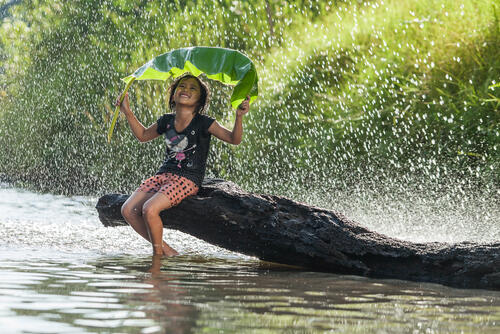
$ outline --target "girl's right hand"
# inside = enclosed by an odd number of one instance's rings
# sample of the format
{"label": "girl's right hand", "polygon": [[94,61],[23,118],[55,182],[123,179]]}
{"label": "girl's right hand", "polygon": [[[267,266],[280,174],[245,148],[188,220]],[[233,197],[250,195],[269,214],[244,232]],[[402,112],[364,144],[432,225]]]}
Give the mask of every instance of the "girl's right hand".
{"label": "girl's right hand", "polygon": [[119,96],[118,97],[115,102],[115,106],[120,106],[120,111],[125,114],[129,112],[130,112],[130,108],[128,96],[128,91],[125,95],[123,100],[121,104],[120,103],[120,99],[121,95]]}
{"label": "girl's right hand", "polygon": [[242,116],[248,113],[250,106],[249,102],[250,100],[250,96],[246,96],[246,98],[238,107],[236,112],[237,116]]}

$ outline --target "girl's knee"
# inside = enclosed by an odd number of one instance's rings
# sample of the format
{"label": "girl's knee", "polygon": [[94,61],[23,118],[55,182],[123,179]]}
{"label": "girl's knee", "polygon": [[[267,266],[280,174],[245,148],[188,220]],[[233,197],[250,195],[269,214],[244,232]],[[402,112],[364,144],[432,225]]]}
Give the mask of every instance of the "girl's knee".
{"label": "girl's knee", "polygon": [[128,203],[124,203],[121,208],[121,215],[126,219],[131,216],[132,212],[132,211],[129,205],[126,204]]}
{"label": "girl's knee", "polygon": [[122,216],[126,219],[135,215],[140,215],[140,213],[136,208],[135,206],[127,202],[123,204],[121,208],[121,212]]}
{"label": "girl's knee", "polygon": [[159,216],[159,212],[151,205],[149,205],[145,204],[142,209],[142,214],[146,221],[150,221],[150,219],[155,217],[158,216]]}

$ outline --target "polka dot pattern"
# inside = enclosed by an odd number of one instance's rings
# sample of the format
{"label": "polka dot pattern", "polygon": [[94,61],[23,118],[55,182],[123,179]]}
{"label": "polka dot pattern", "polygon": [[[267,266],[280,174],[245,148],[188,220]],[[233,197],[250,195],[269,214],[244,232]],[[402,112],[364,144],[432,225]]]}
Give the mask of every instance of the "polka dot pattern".
{"label": "polka dot pattern", "polygon": [[157,174],[142,182],[138,189],[140,191],[151,193],[161,193],[166,196],[167,196],[172,206],[178,205],[182,200],[189,196],[194,195],[198,192],[199,189],[194,182],[184,177],[170,173],[163,173],[161,174]]}

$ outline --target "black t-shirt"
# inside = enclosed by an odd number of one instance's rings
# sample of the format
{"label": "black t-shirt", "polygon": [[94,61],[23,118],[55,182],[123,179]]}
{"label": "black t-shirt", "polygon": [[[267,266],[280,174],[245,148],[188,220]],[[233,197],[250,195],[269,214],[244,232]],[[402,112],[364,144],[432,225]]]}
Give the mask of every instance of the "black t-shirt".
{"label": "black t-shirt", "polygon": [[215,119],[205,115],[196,114],[190,123],[182,132],[178,133],[175,129],[175,114],[172,113],[164,115],[157,120],[157,133],[165,135],[166,147],[166,152],[165,159],[157,174],[168,172],[185,177],[193,182],[200,188],[205,174],[206,162],[209,150],[211,135],[207,130],[215,120]]}

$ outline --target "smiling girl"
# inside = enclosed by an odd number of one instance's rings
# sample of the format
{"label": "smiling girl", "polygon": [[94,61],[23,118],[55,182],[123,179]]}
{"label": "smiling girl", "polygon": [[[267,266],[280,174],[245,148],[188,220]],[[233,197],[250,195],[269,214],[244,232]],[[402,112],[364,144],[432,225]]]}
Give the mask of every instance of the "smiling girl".
{"label": "smiling girl", "polygon": [[[198,78],[189,74],[176,80],[169,88],[169,107],[172,112],[162,116],[153,124],[147,128],[142,125],[131,111],[127,94],[120,106],[120,110],[124,113],[135,137],[142,142],[147,142],[163,134],[166,142],[166,153],[164,162],[156,174],[143,182],[122,206],[121,212],[126,221],[143,237],[153,244],[153,255],[162,255],[171,256],[179,254],[163,240],[163,224],[160,217],[160,212],[178,204],[185,198],[197,193],[204,177],[211,136],[212,135],[226,142],[237,145],[241,142],[243,132],[242,121],[243,117],[249,110],[249,99],[244,100],[236,111],[235,123],[232,132],[221,125],[214,119],[201,113],[207,109],[210,97],[210,92],[208,86]],[[115,105],[119,105],[118,98]]]}

